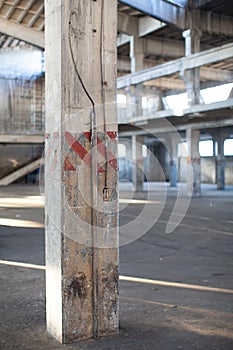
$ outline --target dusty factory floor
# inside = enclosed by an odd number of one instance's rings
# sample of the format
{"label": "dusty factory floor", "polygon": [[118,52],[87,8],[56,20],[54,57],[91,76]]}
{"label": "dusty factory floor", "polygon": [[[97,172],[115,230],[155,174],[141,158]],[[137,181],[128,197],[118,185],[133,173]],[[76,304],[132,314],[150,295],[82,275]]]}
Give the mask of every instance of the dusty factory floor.
{"label": "dusty factory floor", "polygon": [[[233,188],[228,188],[224,191],[216,191],[214,186],[203,186],[202,198],[192,198],[190,206],[186,197],[167,187],[153,185],[149,192],[137,193],[132,197],[127,184],[121,186],[121,210],[120,214],[121,230],[120,267],[120,331],[118,336],[63,346],[46,334],[45,317],[44,227],[43,229],[44,210],[37,186],[14,185],[0,189],[0,322],[0,350],[20,349],[24,350],[83,349],[98,350],[145,350],[149,349],[166,350],[180,349],[233,350]],[[177,206],[170,222],[169,218],[176,202]]]}

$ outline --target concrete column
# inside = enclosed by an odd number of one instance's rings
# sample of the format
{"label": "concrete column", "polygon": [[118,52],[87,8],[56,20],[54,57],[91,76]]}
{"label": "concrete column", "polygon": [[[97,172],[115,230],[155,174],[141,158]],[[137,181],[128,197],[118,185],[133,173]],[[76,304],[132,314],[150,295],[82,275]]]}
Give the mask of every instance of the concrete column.
{"label": "concrete column", "polygon": [[116,109],[114,103],[116,95],[116,60],[117,0],[90,1],[86,0],[57,1],[45,0],[46,26],[45,36],[46,46],[46,161],[45,180],[46,234],[46,307],[47,331],[61,342],[68,343],[95,337],[117,334],[118,328],[118,261],[117,232],[118,221],[117,204],[117,166],[116,162],[117,148],[117,124]]}
{"label": "concrete column", "polygon": [[144,67],[144,54],[143,39],[133,36],[131,36],[130,41],[130,50],[131,68],[131,73],[134,73],[143,69]]}
{"label": "concrete column", "polygon": [[178,166],[178,156],[177,158],[178,150],[178,146],[179,140],[177,140],[177,137],[173,138],[171,134],[170,139],[170,158],[171,156],[170,163],[170,186],[172,187],[176,187],[177,185]]}
{"label": "concrete column", "polygon": [[[200,77],[199,68],[195,68],[195,69],[185,71],[184,74],[184,79],[185,81],[188,98],[188,105],[190,106],[201,103],[200,102]],[[185,39],[185,55],[188,56],[192,54],[196,53],[200,51],[200,39],[201,33],[199,30],[195,29],[190,29],[183,32],[183,36]]]}
{"label": "concrete column", "polygon": [[220,190],[224,190],[225,188],[225,164],[224,147],[224,143],[225,139],[223,138],[219,138],[217,142],[218,146],[218,152],[216,162],[216,175],[217,189]]}
{"label": "concrete column", "polygon": [[215,155],[216,163],[216,177],[217,189],[220,190],[224,190],[225,188],[225,165],[224,146],[224,142],[227,137],[229,137],[230,132],[228,128],[217,128],[208,132],[212,135],[215,144],[216,141],[218,147],[217,156],[214,152]]}
{"label": "concrete column", "polygon": [[[144,53],[143,40],[140,38],[133,36],[131,36],[130,41],[130,49],[131,69],[131,73],[135,73],[137,71],[143,70],[144,66]],[[142,104],[143,88],[143,84],[138,84],[135,86],[131,86],[129,95],[130,97],[130,103],[135,105],[134,106],[134,110],[133,117],[140,117],[142,114]],[[131,105],[131,109],[132,111],[132,107]]]}
{"label": "concrete column", "polygon": [[135,121],[135,118],[138,118],[142,116],[142,102],[143,90],[143,86],[142,84],[138,84],[135,86],[131,86],[126,89],[127,97],[127,120],[132,121],[132,122]]}
{"label": "concrete column", "polygon": [[188,192],[190,195],[192,194],[197,196],[201,194],[201,173],[200,160],[199,147],[200,131],[198,130],[194,130],[190,128],[186,130],[186,135],[188,146],[188,151],[189,155],[187,158],[187,164],[188,168],[187,175],[187,182]]}
{"label": "concrete column", "polygon": [[143,136],[133,135],[132,138],[132,180],[135,192],[136,191],[143,191],[144,178],[143,163],[144,162],[142,154],[142,146],[144,141],[144,137]]}
{"label": "concrete column", "polygon": [[128,180],[126,181],[132,182],[132,143],[131,138],[127,139],[128,138],[119,138],[118,143],[124,145],[126,149],[126,152],[125,157],[120,158],[118,153],[119,176],[119,180]]}

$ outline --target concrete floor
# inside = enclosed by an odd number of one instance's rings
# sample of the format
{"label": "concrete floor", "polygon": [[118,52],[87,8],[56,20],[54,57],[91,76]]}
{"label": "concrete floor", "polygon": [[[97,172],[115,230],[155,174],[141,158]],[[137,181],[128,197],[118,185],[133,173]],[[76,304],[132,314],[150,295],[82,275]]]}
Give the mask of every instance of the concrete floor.
{"label": "concrete floor", "polygon": [[[172,233],[165,233],[166,225],[177,197],[177,190],[167,188],[166,196],[163,186],[153,185],[148,199],[146,192],[135,194],[133,199],[127,204],[130,194],[128,185],[121,185],[121,236],[124,242],[128,239],[134,242],[120,247],[120,272],[121,276],[120,291],[120,334],[115,337],[63,346],[47,335],[45,324],[45,286],[44,271],[39,267],[44,265],[44,253],[43,204],[39,196],[38,186],[13,185],[1,189],[0,200],[0,303],[1,309],[0,322],[0,349],[19,349],[26,350],[49,349],[85,349],[108,350],[149,349],[168,350],[178,349],[233,350],[233,342],[233,192],[231,187],[224,191],[216,191],[213,186],[203,186],[203,198],[193,198],[181,223]],[[183,217],[187,198],[181,195],[179,199],[181,203],[173,222]],[[135,219],[142,216],[147,219],[136,222],[142,232],[138,237],[136,230],[134,236]],[[26,267],[18,266],[18,262],[39,265],[38,269]],[[151,223],[150,218],[153,218],[152,226],[147,233],[143,234],[146,229],[145,222]],[[129,281],[127,276],[140,278]],[[6,265],[10,262],[16,262],[15,265]]]}

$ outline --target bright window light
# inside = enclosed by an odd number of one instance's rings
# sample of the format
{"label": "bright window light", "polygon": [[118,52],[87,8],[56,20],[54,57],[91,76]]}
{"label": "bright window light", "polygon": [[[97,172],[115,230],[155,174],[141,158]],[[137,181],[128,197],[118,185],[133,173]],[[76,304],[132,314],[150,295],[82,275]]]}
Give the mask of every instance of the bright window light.
{"label": "bright window light", "polygon": [[224,143],[224,155],[227,156],[233,156],[233,139],[226,139]]}
{"label": "bright window light", "polygon": [[206,157],[210,156],[209,157],[213,156],[213,141],[211,140],[206,140],[204,141],[200,141],[199,144],[199,152],[201,157]]}
{"label": "bright window light", "polygon": [[181,116],[183,115],[183,110],[188,108],[188,102],[187,93],[183,93],[181,94],[173,95],[165,97],[165,100],[170,110],[173,110],[174,115]]}
{"label": "bright window light", "polygon": [[[230,84],[226,84],[215,87],[204,89],[203,88],[200,92],[201,96],[205,104],[208,104],[220,101],[225,101],[229,97],[230,93],[233,88],[233,83],[228,83]],[[187,93],[183,93],[181,94],[171,95],[165,97],[165,102],[167,105],[168,109],[172,110],[175,116],[181,116],[183,115],[183,111],[188,108],[188,102]]]}
{"label": "bright window light", "polygon": [[118,147],[118,157],[122,158],[125,157],[126,157],[126,146],[124,144],[120,144],[119,142]]}
{"label": "bright window light", "polygon": [[1,69],[0,73],[0,77],[13,78],[32,79],[44,73],[44,65],[43,61],[44,59],[42,50],[21,50],[15,51],[11,51],[4,51],[0,52],[0,65]]}
{"label": "bright window light", "polygon": [[219,154],[218,153],[218,144],[219,143],[215,142],[215,155]]}
{"label": "bright window light", "polygon": [[146,158],[147,156],[147,146],[146,145],[142,145],[142,154],[143,158]]}
{"label": "bright window light", "polygon": [[225,101],[228,97],[233,87],[233,83],[229,83],[231,84],[226,84],[219,86],[205,89],[201,90],[201,95],[205,103],[207,104],[219,101]]}
{"label": "bright window light", "polygon": [[143,109],[147,109],[148,107],[148,98],[145,96],[143,96],[142,99],[142,107]]}
{"label": "bright window light", "polygon": [[126,95],[122,94],[117,94],[117,104],[124,105],[126,106]]}

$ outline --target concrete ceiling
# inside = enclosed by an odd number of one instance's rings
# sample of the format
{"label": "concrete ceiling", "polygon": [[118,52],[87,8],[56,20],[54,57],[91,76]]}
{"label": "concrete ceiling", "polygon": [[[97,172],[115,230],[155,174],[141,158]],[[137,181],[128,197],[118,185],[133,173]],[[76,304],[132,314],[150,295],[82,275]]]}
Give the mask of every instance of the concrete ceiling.
{"label": "concrete ceiling", "polygon": [[[20,41],[24,41],[30,44],[36,45],[40,47],[43,46],[44,38],[44,0],[2,0],[0,3],[0,32],[8,36],[13,37]],[[6,39],[0,39],[0,43],[1,47],[7,47]],[[15,43],[8,41],[8,46],[16,45],[16,41]]]}
{"label": "concrete ceiling", "polygon": [[[233,43],[233,13],[232,0],[150,0],[146,1],[132,0],[119,0],[118,5],[118,31],[119,35],[118,56],[118,71],[120,76],[129,73],[130,68],[129,59],[129,35],[139,36],[144,41],[145,53],[145,67],[150,67],[170,61],[174,60],[184,55],[184,41],[182,36],[183,26],[189,25],[190,15],[198,15],[198,24],[202,27],[201,46],[201,50],[211,49],[224,44]],[[31,44],[44,49],[44,0],[0,0],[0,34],[0,48],[13,48],[17,46],[24,47]],[[223,80],[221,77],[228,75],[231,80],[233,65],[233,59],[227,59],[220,62],[211,64],[204,68],[201,73],[202,84],[211,86],[218,83]],[[156,82],[158,87],[162,90],[170,90],[174,85],[180,91],[184,85],[178,73],[162,80]],[[147,5],[152,3],[158,6],[153,6],[153,17],[149,16],[142,11]],[[180,17],[181,10],[184,16],[185,20]],[[162,11],[165,7],[168,9],[166,13]],[[134,7],[129,6],[130,3],[135,3]]]}

